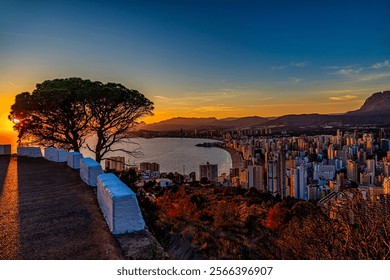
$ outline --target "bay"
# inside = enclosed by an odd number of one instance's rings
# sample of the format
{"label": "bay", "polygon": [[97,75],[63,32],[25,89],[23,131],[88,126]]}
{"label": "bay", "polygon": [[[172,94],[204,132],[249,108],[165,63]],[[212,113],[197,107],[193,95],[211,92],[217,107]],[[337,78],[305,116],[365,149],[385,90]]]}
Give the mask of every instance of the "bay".
{"label": "bay", "polygon": [[[128,144],[121,146],[131,151],[136,149],[143,154],[138,157],[129,157],[125,152],[111,152],[105,157],[116,156],[125,156],[127,165],[138,165],[142,162],[155,162],[160,164],[160,172],[176,172],[187,175],[192,172],[196,173],[197,179],[199,179],[199,165],[208,163],[213,164],[218,164],[218,172],[220,176],[223,173],[229,174],[232,163],[231,155],[226,151],[220,148],[214,147],[197,147],[196,144],[218,142],[218,141],[210,139],[190,138],[135,138],[130,140],[135,144]],[[85,156],[89,156],[93,158],[93,154],[85,148],[82,152]]]}

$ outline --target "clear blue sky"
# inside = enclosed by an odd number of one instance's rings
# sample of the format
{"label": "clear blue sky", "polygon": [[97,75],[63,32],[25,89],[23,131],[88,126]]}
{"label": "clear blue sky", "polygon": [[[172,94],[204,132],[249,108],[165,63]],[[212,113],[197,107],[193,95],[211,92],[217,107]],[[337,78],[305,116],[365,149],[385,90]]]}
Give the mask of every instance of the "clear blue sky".
{"label": "clear blue sky", "polygon": [[390,1],[191,1],[17,1],[0,0],[0,94],[8,108],[15,94],[33,89],[35,84],[50,79],[75,76],[94,80],[118,82],[141,91],[156,104],[155,116],[147,121],[156,121],[175,116],[213,116],[220,117],[254,115],[269,116],[291,113],[336,113],[358,108],[366,97],[376,91],[390,89]]}

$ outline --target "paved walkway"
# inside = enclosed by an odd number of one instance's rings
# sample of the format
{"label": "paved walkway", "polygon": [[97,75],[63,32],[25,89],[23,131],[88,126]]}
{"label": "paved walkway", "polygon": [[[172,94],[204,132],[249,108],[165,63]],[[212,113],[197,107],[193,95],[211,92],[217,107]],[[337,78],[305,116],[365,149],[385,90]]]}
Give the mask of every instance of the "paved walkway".
{"label": "paved walkway", "polygon": [[0,156],[0,259],[123,259],[118,243],[110,232],[98,207],[94,190],[87,186],[80,180],[78,172],[69,168],[65,164],[50,162],[43,159],[37,159],[18,157]]}

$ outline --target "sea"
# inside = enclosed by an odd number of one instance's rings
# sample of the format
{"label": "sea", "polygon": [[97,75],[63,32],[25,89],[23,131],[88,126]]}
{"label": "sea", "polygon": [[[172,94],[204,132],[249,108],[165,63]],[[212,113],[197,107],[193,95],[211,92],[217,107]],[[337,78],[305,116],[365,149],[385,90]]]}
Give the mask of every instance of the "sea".
{"label": "sea", "polygon": [[[124,156],[126,164],[138,166],[142,162],[155,162],[160,164],[160,172],[176,172],[187,175],[192,172],[196,173],[197,179],[199,179],[199,165],[208,163],[213,164],[218,164],[218,171],[219,175],[224,173],[229,174],[232,163],[231,155],[226,151],[217,147],[199,147],[195,144],[218,142],[218,140],[194,138],[134,138],[130,140],[134,143],[120,147],[132,151],[136,150],[139,154],[137,157],[130,156],[123,152],[111,152],[105,157],[116,156]],[[81,152],[86,156],[94,157],[90,151],[83,149]]]}

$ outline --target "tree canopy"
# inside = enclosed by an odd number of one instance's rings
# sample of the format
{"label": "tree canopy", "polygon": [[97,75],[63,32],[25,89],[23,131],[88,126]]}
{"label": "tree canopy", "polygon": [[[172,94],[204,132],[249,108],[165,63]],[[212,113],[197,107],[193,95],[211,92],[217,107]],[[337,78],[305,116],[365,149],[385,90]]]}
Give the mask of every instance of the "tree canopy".
{"label": "tree canopy", "polygon": [[152,114],[153,103],[137,90],[129,89],[120,84],[95,82],[78,78],[69,78],[44,81],[42,84],[37,84],[35,89],[32,93],[24,92],[17,95],[15,101],[11,108],[9,119],[15,123],[14,128],[18,133],[19,141],[29,141],[47,147],[54,147],[77,151],[84,145],[88,137],[96,139],[96,145],[87,145],[87,148],[94,152],[96,160],[100,162],[109,151],[127,151],[123,148],[114,148],[119,146],[113,145],[128,141],[140,117]]}

